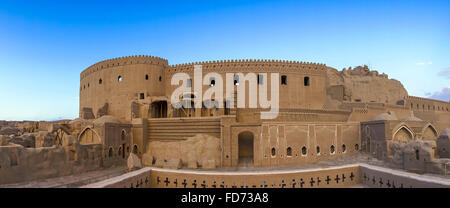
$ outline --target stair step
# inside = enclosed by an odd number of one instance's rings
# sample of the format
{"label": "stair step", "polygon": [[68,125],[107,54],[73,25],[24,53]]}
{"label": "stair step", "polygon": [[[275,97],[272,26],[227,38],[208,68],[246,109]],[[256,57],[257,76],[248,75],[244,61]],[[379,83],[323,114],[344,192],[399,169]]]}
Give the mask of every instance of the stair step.
{"label": "stair step", "polygon": [[221,133],[221,124],[219,118],[215,118],[207,119],[201,118],[197,119],[193,118],[189,118],[185,119],[149,119],[147,132],[149,140],[168,141],[179,140],[183,140],[187,137],[191,137],[200,134],[205,134],[212,135],[216,137],[220,137]]}

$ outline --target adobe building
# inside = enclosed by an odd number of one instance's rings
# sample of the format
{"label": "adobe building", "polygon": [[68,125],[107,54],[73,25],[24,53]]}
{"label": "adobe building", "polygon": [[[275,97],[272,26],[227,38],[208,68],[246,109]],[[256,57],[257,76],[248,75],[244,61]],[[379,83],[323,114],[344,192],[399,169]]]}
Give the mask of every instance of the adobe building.
{"label": "adobe building", "polygon": [[[443,164],[449,161],[450,142],[448,135],[450,124],[449,102],[410,96],[400,82],[363,66],[338,70],[323,64],[295,61],[273,60],[225,60],[172,65],[165,59],[151,56],[132,56],[104,60],[89,67],[80,73],[79,118],[70,121],[22,123],[0,122],[0,180],[0,184],[19,182],[67,175],[130,164],[148,166],[166,169],[193,169],[218,170],[263,169],[304,165],[364,153],[393,164],[397,167],[416,172],[440,173],[448,169]],[[195,66],[201,66],[203,75],[212,73],[216,75],[203,79],[202,94],[219,84],[219,79],[232,75],[232,93],[227,93],[225,85],[220,105],[218,96],[197,105],[198,93],[191,91],[178,103],[172,103],[171,96],[179,86],[171,84],[172,77],[179,73],[186,73],[190,78],[181,82],[192,86],[197,82],[194,71]],[[260,87],[265,83],[269,89],[279,87],[279,103],[278,116],[272,119],[261,119],[262,112],[267,112],[268,108],[251,108],[250,103],[249,92]],[[336,174],[338,170],[327,170],[336,180],[336,186],[342,186],[338,182],[346,177],[361,177],[365,183],[369,183],[368,177],[361,175],[352,167],[348,172]],[[151,176],[153,181],[161,187],[164,174],[176,177],[184,174],[162,172]],[[245,106],[237,106],[240,86],[245,88]],[[205,176],[211,185],[217,182],[213,176]],[[253,89],[248,83],[252,79],[256,79],[257,87]],[[277,81],[264,74],[278,73]],[[252,72],[257,76],[239,77],[239,73],[245,75]],[[237,172],[233,183],[243,178]],[[134,182],[131,187],[149,180],[145,178],[138,183]],[[192,103],[193,108],[185,108],[185,103]],[[264,177],[259,177],[262,181],[253,182],[266,184]],[[206,108],[207,103],[213,104],[216,108]],[[191,184],[197,184],[197,179],[192,178]],[[331,180],[329,175],[323,175],[327,180]],[[314,182],[312,175],[308,181]],[[279,180],[286,185],[284,179]]]}
{"label": "adobe building", "polygon": [[[309,163],[353,153],[361,150],[380,154],[386,157],[390,155],[389,142],[403,139],[404,142],[420,139],[435,141],[442,130],[450,126],[449,102],[409,96],[401,83],[375,71],[370,71],[367,66],[345,69],[339,71],[323,64],[293,61],[259,60],[237,60],[200,62],[176,65],[170,65],[166,59],[149,56],[133,56],[107,60],[94,64],[82,72],[80,78],[80,119],[98,119],[106,115],[116,118],[123,124],[131,124],[131,130],[116,130],[130,136],[130,143],[126,142],[103,146],[105,153],[112,149],[113,155],[127,153],[132,147],[141,158],[145,154],[144,164],[164,166],[165,161],[180,160],[184,167],[201,167],[204,162],[217,167],[256,166],[279,166]],[[236,108],[236,99],[223,101],[225,108],[174,108],[171,102],[171,95],[178,86],[169,84],[174,73],[187,73],[192,79],[185,82],[194,83],[194,65],[202,65],[203,74],[214,72],[226,78],[226,73],[279,73],[279,96],[280,100],[278,117],[270,120],[260,120],[260,113],[266,109],[248,107],[248,83],[246,94],[246,108]],[[215,82],[214,78],[210,78],[208,85],[203,85],[203,94]],[[236,89],[242,80],[234,79],[235,92],[232,96],[237,97]],[[270,90],[271,79],[269,75],[266,80]],[[194,136],[199,135],[209,135],[201,139]],[[101,131],[113,131],[112,127]],[[394,115],[382,117],[389,112]],[[368,134],[380,134],[377,136],[368,136]],[[193,92],[191,98],[198,96]],[[206,147],[210,149],[198,150]]]}

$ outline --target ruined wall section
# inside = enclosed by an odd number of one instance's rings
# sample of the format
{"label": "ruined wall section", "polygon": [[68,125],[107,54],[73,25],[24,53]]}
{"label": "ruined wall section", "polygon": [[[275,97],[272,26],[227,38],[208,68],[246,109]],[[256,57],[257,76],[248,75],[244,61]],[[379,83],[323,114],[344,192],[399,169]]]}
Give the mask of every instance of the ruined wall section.
{"label": "ruined wall section", "polygon": [[[382,103],[394,105],[398,104],[398,102],[405,99],[408,95],[407,91],[399,81],[394,79],[388,79],[387,74],[379,74],[376,70],[371,71],[367,66],[359,66],[354,69],[350,68],[348,69],[344,68],[342,72],[330,67],[327,68],[327,104],[331,107],[338,107],[340,102],[350,102],[373,103]],[[342,96],[335,97],[338,94],[342,94]]]}

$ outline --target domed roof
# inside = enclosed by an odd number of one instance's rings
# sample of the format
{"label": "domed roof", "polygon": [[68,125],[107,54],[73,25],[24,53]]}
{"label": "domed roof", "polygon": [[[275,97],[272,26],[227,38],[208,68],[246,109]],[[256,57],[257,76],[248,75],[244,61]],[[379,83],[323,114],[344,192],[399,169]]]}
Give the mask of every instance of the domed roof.
{"label": "domed roof", "polygon": [[441,133],[440,136],[446,136],[450,138],[450,128],[448,128],[444,129]]}
{"label": "domed roof", "polygon": [[398,119],[395,114],[396,113],[388,112],[386,113],[382,113],[376,116],[372,119],[372,121],[381,120],[398,120]]}
{"label": "domed roof", "polygon": [[68,124],[72,124],[70,125],[82,122],[85,122],[86,120],[82,118],[77,118],[68,122],[70,123]]}
{"label": "domed roof", "polygon": [[422,119],[418,118],[413,115],[407,117],[401,120],[405,121],[424,121]]}
{"label": "domed roof", "polygon": [[106,123],[116,123],[120,124],[121,122],[117,119],[115,117],[108,115],[104,115],[106,116],[103,116],[94,120],[94,125],[102,125]]}

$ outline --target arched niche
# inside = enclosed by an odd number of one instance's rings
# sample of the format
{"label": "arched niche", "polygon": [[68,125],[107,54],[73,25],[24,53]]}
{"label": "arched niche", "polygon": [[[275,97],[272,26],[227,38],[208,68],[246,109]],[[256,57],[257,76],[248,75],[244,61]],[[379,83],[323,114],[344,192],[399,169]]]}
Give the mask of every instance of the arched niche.
{"label": "arched niche", "polygon": [[422,140],[426,140],[437,141],[437,139],[438,135],[436,129],[430,124],[428,124],[423,128],[422,133]]}
{"label": "arched niche", "polygon": [[101,140],[96,131],[90,128],[85,128],[82,132],[79,137],[79,140],[80,144],[101,144]]}
{"label": "arched niche", "polygon": [[393,137],[393,141],[395,141],[403,143],[407,143],[413,140],[413,134],[411,130],[406,126],[402,126],[396,130]]}
{"label": "arched niche", "polygon": [[252,165],[253,165],[254,155],[254,136],[252,132],[248,131],[245,131],[238,134],[238,149],[239,165],[247,166]]}

